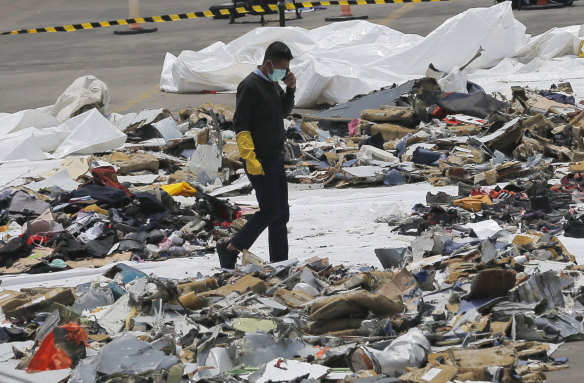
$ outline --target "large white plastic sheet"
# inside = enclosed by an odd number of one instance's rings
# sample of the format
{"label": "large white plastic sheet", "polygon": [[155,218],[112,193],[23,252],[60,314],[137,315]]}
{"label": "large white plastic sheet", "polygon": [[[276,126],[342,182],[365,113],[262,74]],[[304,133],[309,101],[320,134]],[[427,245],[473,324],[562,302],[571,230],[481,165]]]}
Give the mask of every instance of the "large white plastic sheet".
{"label": "large white plastic sheet", "polygon": [[30,161],[48,159],[46,152],[55,150],[60,142],[58,135],[53,135],[52,130],[61,123],[51,115],[35,109],[26,109],[0,118],[0,161],[7,161],[23,159],[32,160]]}
{"label": "large white plastic sheet", "polygon": [[[96,109],[92,109],[60,124],[56,120],[52,120],[45,115],[35,113],[36,119],[28,119],[19,112],[0,119],[0,130],[9,132],[0,136],[0,162],[24,160],[30,161],[43,160],[51,158],[62,158],[72,154],[89,154],[117,149],[125,143],[127,136],[108,120]],[[24,119],[29,122],[23,124]],[[31,124],[32,126],[20,129]],[[57,125],[51,126],[51,122]]]}
{"label": "large white plastic sheet", "polygon": [[[117,149],[125,143],[127,136],[101,114],[107,106],[110,100],[109,91],[105,83],[93,76],[87,75],[76,79],[57,100],[54,105],[33,109],[22,110],[16,113],[0,115],[0,163],[5,163],[13,161],[39,161],[54,158],[62,158],[72,154],[89,154]],[[12,172],[8,172],[6,176],[11,177]]]}
{"label": "large white plastic sheet", "polygon": [[570,81],[575,92],[581,96],[584,92],[584,61],[576,56],[580,41],[578,37],[579,25],[560,28],[554,28],[542,34],[532,38],[515,52],[514,56],[506,58],[498,62],[494,67],[487,69],[474,69],[469,71],[469,80],[479,83],[487,92],[502,91],[508,94],[511,86],[516,85],[535,87],[547,87],[553,83]]}
{"label": "large white plastic sheet", "polygon": [[10,133],[16,132],[27,128],[34,127],[41,129],[58,126],[60,122],[56,118],[49,114],[35,109],[27,109],[0,117],[0,137]]}
{"label": "large white plastic sheet", "polygon": [[34,134],[31,129],[28,131],[20,131],[0,138],[0,162],[9,161],[25,160],[32,161],[48,159],[47,154],[43,151],[34,138]]}
{"label": "large white plastic sheet", "polygon": [[466,69],[470,80],[486,79],[488,91],[509,89],[509,83],[517,74],[530,81],[560,81],[566,79],[576,80],[575,87],[584,86],[584,64],[574,56],[578,42],[577,33],[578,26],[551,30],[532,39],[526,32],[525,26],[514,18],[510,2],[503,2],[489,8],[470,9],[449,19],[426,37],[398,32],[390,28],[365,21],[352,21],[331,24],[311,30],[298,27],[274,28],[258,28],[227,44],[218,42],[198,52],[184,51],[177,57],[167,52],[161,76],[161,89],[167,92],[198,92],[203,90],[234,91],[241,80],[261,62],[266,47],[275,40],[283,41],[290,47],[294,56],[290,66],[297,78],[296,107],[307,107],[324,103],[333,104],[346,101],[354,96],[424,75],[428,65],[432,63],[441,70],[446,71],[462,66],[472,58],[480,47],[484,48],[483,54]]}
{"label": "large white plastic sheet", "polygon": [[52,155],[56,158],[62,158],[71,154],[89,154],[117,149],[126,142],[127,136],[109,121],[95,108],[78,116],[71,118],[61,125],[62,130],[70,132],[63,142],[59,146]]}

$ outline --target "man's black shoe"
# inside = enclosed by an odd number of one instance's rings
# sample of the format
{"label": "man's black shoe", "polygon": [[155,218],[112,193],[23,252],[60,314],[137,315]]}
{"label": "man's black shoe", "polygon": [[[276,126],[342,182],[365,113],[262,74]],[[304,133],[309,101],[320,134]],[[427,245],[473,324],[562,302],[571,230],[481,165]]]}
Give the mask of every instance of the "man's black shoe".
{"label": "man's black shoe", "polygon": [[564,225],[564,235],[567,237],[580,238],[584,238],[584,221],[582,217],[574,217],[570,216],[567,221]]}
{"label": "man's black shoe", "polygon": [[238,251],[229,250],[228,247],[229,241],[221,241],[217,244],[216,248],[220,263],[220,267],[227,269],[234,269],[237,259]]}

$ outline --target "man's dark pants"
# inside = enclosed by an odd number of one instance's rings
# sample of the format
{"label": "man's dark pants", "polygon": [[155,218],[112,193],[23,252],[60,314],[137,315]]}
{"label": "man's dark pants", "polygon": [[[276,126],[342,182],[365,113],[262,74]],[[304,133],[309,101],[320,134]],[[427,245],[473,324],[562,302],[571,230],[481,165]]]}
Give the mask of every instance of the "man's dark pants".
{"label": "man's dark pants", "polygon": [[264,230],[268,227],[268,234],[270,261],[275,262],[283,261],[288,259],[287,223],[289,219],[288,190],[282,154],[274,157],[267,157],[260,159],[265,175],[251,175],[245,171],[256,193],[259,209],[247,222],[244,226],[231,240],[231,244],[239,250],[249,249]]}

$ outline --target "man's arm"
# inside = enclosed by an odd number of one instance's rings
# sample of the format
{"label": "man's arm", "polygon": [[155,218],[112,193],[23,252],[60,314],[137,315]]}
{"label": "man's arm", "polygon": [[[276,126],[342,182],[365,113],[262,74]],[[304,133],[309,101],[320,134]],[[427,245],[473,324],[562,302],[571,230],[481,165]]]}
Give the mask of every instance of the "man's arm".
{"label": "man's arm", "polygon": [[252,123],[251,117],[253,109],[257,100],[255,92],[243,82],[238,85],[236,97],[236,107],[233,120],[234,130],[236,133],[236,140],[241,158],[245,160],[246,168],[249,174],[254,175],[265,175],[261,164],[257,159],[255,151],[255,146],[251,135]]}
{"label": "man's arm", "polygon": [[233,119],[233,126],[236,134],[245,131],[251,132],[252,126],[251,122],[252,118],[251,115],[256,102],[256,97],[255,93],[245,82],[241,82],[238,86],[236,96],[236,106]]}

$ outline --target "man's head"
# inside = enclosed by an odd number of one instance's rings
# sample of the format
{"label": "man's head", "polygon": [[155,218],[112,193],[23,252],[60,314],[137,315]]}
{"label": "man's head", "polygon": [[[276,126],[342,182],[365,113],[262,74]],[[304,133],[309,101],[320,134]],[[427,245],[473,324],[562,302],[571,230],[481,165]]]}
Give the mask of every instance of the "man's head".
{"label": "man's head", "polygon": [[290,62],[293,58],[291,51],[287,45],[280,41],[275,41],[269,45],[265,52],[264,58],[262,66],[266,69],[269,74],[273,74],[275,70],[288,70]]}

